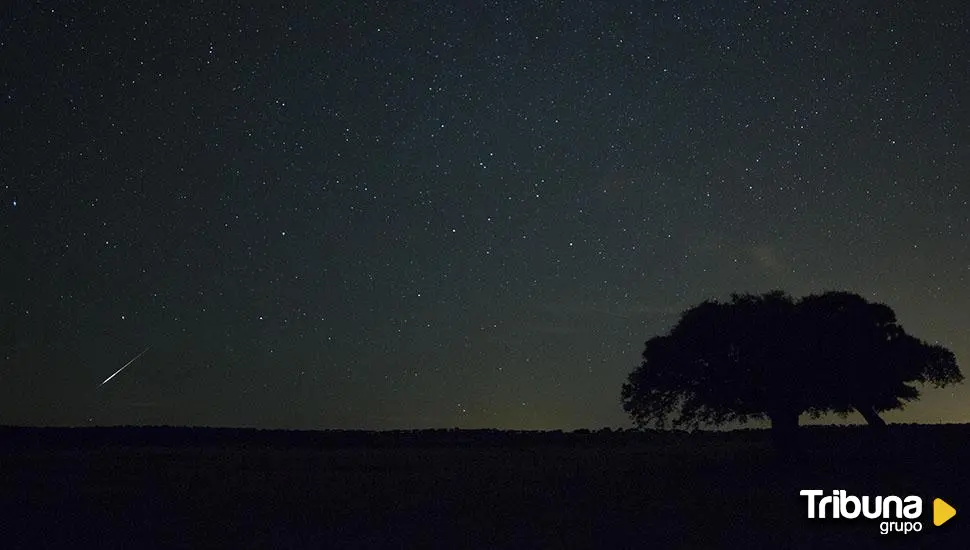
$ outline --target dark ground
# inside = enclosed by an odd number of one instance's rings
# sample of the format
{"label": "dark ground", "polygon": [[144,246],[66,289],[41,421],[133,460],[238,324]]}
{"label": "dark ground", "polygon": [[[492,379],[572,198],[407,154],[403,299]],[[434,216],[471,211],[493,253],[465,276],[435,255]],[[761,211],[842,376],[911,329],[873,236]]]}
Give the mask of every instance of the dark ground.
{"label": "dark ground", "polygon": [[[107,548],[316,548],[320,547],[577,548],[968,548],[970,426],[892,426],[891,442],[877,446],[862,428],[816,428],[803,430],[803,451],[793,460],[781,460],[761,431],[692,434],[576,433],[518,433],[483,431],[445,431],[402,433],[308,432],[134,428],[112,429],[0,429],[0,548],[88,547]],[[802,489],[844,489],[854,495],[917,495],[923,497],[922,533],[882,536],[876,520],[808,520]],[[958,510],[957,516],[941,528],[932,525],[932,498],[941,496]]]}

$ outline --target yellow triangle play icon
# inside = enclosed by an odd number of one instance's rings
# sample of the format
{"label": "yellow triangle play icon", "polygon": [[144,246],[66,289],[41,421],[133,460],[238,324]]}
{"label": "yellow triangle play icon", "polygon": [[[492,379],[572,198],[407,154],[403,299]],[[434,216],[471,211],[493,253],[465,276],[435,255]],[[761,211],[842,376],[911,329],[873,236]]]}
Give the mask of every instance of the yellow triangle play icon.
{"label": "yellow triangle play icon", "polygon": [[933,502],[933,522],[935,526],[940,526],[956,515],[956,510],[950,505],[941,499],[936,497]]}

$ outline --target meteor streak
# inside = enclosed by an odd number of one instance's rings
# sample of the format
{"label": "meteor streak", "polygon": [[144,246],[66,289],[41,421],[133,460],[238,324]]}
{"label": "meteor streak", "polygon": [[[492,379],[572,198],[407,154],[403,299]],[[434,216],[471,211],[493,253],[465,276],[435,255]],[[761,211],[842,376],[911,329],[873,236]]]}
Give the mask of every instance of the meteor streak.
{"label": "meteor streak", "polygon": [[100,387],[105,384],[121,372],[127,367],[139,358],[151,348],[147,346],[143,351],[138,354],[124,365],[103,381],[99,386]]}

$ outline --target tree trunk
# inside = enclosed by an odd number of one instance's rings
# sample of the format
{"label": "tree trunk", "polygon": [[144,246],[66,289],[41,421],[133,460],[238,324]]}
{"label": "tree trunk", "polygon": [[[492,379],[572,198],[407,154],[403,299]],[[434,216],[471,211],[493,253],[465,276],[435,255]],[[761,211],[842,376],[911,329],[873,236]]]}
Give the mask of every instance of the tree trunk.
{"label": "tree trunk", "polygon": [[784,454],[788,454],[795,450],[797,441],[797,433],[799,418],[799,413],[792,411],[775,411],[769,415],[771,422],[771,428],[772,438],[777,448]]}
{"label": "tree trunk", "polygon": [[886,423],[878,414],[872,406],[861,406],[857,405],[855,408],[857,409],[867,422],[873,433],[878,437],[883,438],[888,434],[888,429]]}

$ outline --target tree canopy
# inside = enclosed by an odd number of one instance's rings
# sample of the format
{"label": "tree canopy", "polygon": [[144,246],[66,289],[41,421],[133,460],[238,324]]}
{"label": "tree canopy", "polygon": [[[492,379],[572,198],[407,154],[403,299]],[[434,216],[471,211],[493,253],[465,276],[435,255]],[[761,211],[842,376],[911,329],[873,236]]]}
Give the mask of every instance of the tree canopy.
{"label": "tree canopy", "polygon": [[877,412],[900,408],[920,395],[917,385],[932,384],[939,387],[964,380],[953,354],[943,346],[927,343],[904,332],[891,308],[848,292],[830,292],[807,296],[797,301],[780,290],[760,295],[734,294],[728,302],[706,301],[687,310],[669,333],[646,341],[642,363],[629,376],[622,388],[622,405],[638,426],[692,427],[769,417],[775,430],[791,430],[797,426],[798,416],[806,411],[817,416],[829,412],[843,415],[857,409],[874,428],[885,426]]}

